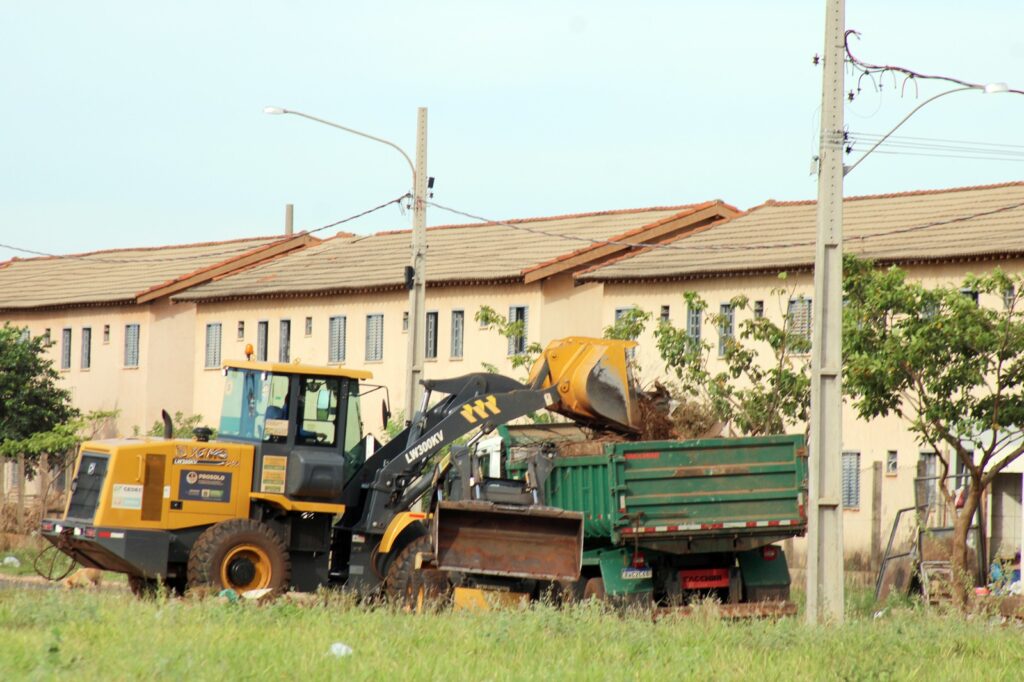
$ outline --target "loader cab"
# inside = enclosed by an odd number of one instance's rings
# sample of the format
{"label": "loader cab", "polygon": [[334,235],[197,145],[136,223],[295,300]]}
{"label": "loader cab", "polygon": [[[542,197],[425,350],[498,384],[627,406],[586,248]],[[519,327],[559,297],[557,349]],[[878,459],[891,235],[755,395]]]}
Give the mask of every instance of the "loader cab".
{"label": "loader cab", "polygon": [[254,445],[253,493],[284,494],[291,499],[329,500],[340,496],[341,488],[363,464],[365,457],[360,398],[360,381],[371,377],[370,373],[339,368],[263,362],[230,362],[224,369],[224,389],[218,440],[248,443]]}

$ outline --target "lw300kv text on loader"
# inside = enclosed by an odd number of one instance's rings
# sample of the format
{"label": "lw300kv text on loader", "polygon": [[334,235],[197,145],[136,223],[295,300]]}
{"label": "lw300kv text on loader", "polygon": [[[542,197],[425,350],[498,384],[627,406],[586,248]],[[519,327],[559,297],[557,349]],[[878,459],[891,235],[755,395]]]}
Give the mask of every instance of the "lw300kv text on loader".
{"label": "lw300kv text on loader", "polygon": [[[496,374],[481,373],[427,382],[422,407],[403,432],[378,449],[362,432],[360,409],[361,382],[371,374],[340,368],[244,361],[227,363],[218,440],[209,442],[198,428],[196,439],[148,438],[89,441],[81,446],[70,496],[63,517],[42,520],[42,536],[85,566],[126,573],[134,592],[147,592],[162,582],[176,592],[197,584],[243,591],[262,588],[312,590],[325,585],[340,585],[366,596],[383,590],[392,597],[407,596],[418,573],[418,558],[470,581],[515,583],[516,590],[536,589],[540,581],[574,581],[580,576],[582,545],[582,514],[543,506],[546,472],[551,472],[543,457],[530,463],[524,480],[472,481],[467,499],[446,501],[442,492],[449,462],[435,463],[439,451],[470,432],[487,433],[499,425],[544,408],[554,409],[584,424],[635,432],[639,416],[625,351],[634,343],[574,337],[552,343],[532,371],[529,386]],[[416,502],[426,496],[432,501],[427,512],[411,511]]]}

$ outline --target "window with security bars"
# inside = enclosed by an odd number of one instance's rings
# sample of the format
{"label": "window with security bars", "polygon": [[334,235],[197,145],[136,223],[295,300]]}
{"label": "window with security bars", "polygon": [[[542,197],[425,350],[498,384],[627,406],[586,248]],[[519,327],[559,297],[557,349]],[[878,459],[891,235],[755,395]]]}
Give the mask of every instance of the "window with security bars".
{"label": "window with security bars", "polygon": [[305,328],[304,332],[307,337],[311,336],[313,332],[313,317],[305,317]]}
{"label": "window with security bars", "polygon": [[660,312],[660,321],[666,323],[670,321],[670,305],[662,305]]}
{"label": "window with security bars", "polygon": [[518,336],[510,336],[508,339],[508,355],[514,355],[524,353],[527,345],[528,331],[528,306],[510,306],[508,320],[510,323],[517,322],[522,322],[522,335]]}
{"label": "window with security bars", "polygon": [[284,363],[290,362],[290,345],[291,331],[290,320],[286,319],[281,319],[280,324],[279,362]]}
{"label": "window with security bars", "polygon": [[811,338],[811,319],[812,315],[811,300],[806,298],[799,298],[797,299],[791,299],[788,304],[788,319],[790,332],[809,341]]}
{"label": "window with security bars", "polygon": [[1003,289],[1003,304],[1005,309],[1010,309],[1014,302],[1015,298],[1015,289],[1012,284]]}
{"label": "window with security bars", "polygon": [[205,368],[219,368],[221,364],[222,328],[221,323],[211,323],[206,325],[205,352]]}
{"label": "window with security bars", "polygon": [[459,358],[463,357],[464,336],[464,311],[460,310],[453,310],[451,322],[451,358]]}
{"label": "window with security bars", "polygon": [[71,355],[72,351],[71,347],[72,341],[72,331],[69,327],[62,330],[61,353],[61,369],[70,369],[71,365]]}
{"label": "window with security bars", "polygon": [[686,328],[687,334],[692,340],[700,342],[701,337],[701,323],[702,319],[700,310],[692,307],[687,308],[687,324]]}
{"label": "window with security bars", "polygon": [[425,359],[436,359],[438,348],[438,313],[434,311],[426,313],[425,346]]}
{"label": "window with security bars", "polygon": [[82,327],[81,369],[89,369],[91,366],[91,327]]}
{"label": "window with security bars", "polygon": [[238,341],[243,341],[245,337],[245,321],[237,321],[237,335],[236,337]]}
{"label": "window with security bars", "polygon": [[257,329],[256,360],[266,362],[268,358],[268,347],[269,325],[268,321],[259,321]]}
{"label": "window with security bars", "polygon": [[124,367],[139,367],[140,324],[127,324],[125,328],[124,357]]}
{"label": "window with security bars", "polygon": [[329,318],[328,363],[341,363],[345,361],[346,351],[347,320],[346,316],[333,316]]}
{"label": "window with security bars", "polygon": [[753,306],[753,313],[755,319],[759,319],[764,317],[764,300],[755,300]]}
{"label": "window with security bars", "polygon": [[842,494],[842,504],[844,508],[852,509],[859,508],[860,504],[860,452],[842,452],[841,484]]}
{"label": "window with security bars", "polygon": [[106,323],[103,327],[102,338],[102,344],[109,344],[110,340],[110,325]]}
{"label": "window with security bars", "polygon": [[26,327],[21,330],[19,337],[19,342],[24,343],[28,342],[31,338],[31,334],[29,329],[30,328]]}
{"label": "window with security bars", "polygon": [[380,361],[383,357],[383,314],[370,314],[366,316],[366,338],[365,357],[366,361]]}
{"label": "window with security bars", "polygon": [[725,355],[729,339],[733,339],[735,326],[734,313],[734,307],[730,304],[720,304],[720,311],[721,320],[719,326],[719,336],[718,353],[720,357]]}

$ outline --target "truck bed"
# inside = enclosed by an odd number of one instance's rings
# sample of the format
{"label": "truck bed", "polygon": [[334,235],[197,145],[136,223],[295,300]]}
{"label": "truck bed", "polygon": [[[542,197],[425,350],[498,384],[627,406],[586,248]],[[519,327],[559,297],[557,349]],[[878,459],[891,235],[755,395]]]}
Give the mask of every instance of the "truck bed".
{"label": "truck bed", "polygon": [[[802,436],[777,436],[679,441],[609,442],[601,445],[602,455],[558,457],[546,490],[546,502],[553,507],[584,512],[584,538],[617,544],[626,540],[676,553],[743,550],[806,533],[807,458]],[[534,437],[519,438],[515,427],[509,427],[502,433],[511,454],[507,466],[513,476],[517,471],[516,449],[538,447]]]}

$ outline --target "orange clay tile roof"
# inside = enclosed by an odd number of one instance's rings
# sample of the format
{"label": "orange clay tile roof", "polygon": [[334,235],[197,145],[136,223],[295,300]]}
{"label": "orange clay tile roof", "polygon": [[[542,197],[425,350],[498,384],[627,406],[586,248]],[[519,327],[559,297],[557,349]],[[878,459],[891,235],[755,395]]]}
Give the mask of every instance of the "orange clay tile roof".
{"label": "orange clay tile roof", "polygon": [[137,297],[156,288],[174,283],[196,273],[258,252],[285,239],[279,235],[226,241],[156,247],[126,248],[61,256],[15,259],[0,263],[0,310],[19,310],[90,305],[134,303]]}
{"label": "orange clay tile roof", "polygon": [[[971,259],[1024,254],[1024,181],[1003,184],[852,197],[844,200],[844,251],[884,262],[912,262]],[[680,279],[811,268],[813,264],[816,229],[816,201],[775,202],[771,200],[738,217],[711,228],[667,243],[668,248],[647,248],[580,272],[577,281]]]}
{"label": "orange clay tile roof", "polygon": [[[428,284],[438,285],[468,282],[522,281],[525,272],[539,265],[590,247],[593,240],[613,240],[641,228],[715,203],[623,210],[503,221],[516,226],[494,223],[447,225],[428,228],[426,274]],[[210,300],[240,297],[319,295],[335,292],[401,288],[404,284],[404,267],[410,263],[411,231],[401,230],[356,237],[336,237],[304,250],[188,290],[172,297],[176,301]]]}

